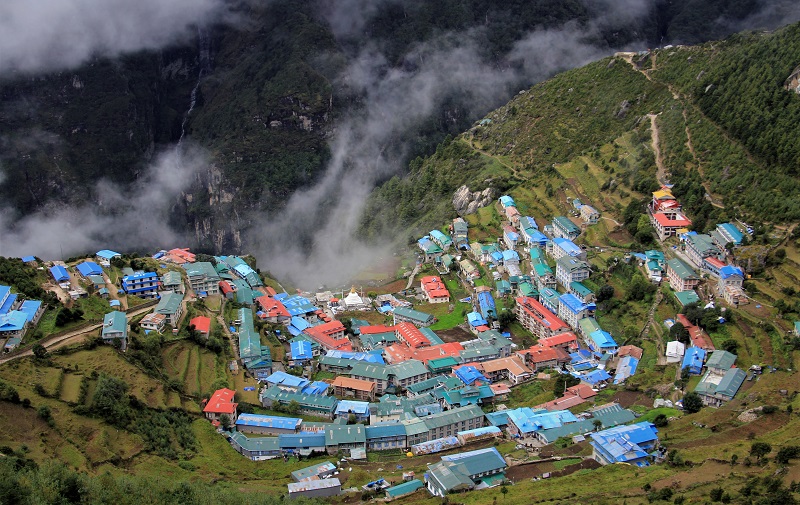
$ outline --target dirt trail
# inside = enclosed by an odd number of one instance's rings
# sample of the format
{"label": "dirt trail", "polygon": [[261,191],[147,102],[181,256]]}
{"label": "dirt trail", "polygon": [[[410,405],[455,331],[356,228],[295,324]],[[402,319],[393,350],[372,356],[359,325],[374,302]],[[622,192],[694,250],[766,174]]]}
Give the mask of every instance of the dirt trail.
{"label": "dirt trail", "polygon": [[668,181],[666,175],[666,168],[664,164],[663,155],[660,149],[659,131],[656,120],[657,115],[651,113],[646,116],[649,117],[651,124],[651,129],[652,145],[655,155],[655,160],[657,167],[657,174],[656,176],[658,181],[662,186],[668,184]]}
{"label": "dirt trail", "polygon": [[491,154],[480,148],[476,147],[473,141],[473,136],[471,133],[469,136],[469,144],[472,149],[484,155],[493,159],[503,166],[511,170],[513,174],[516,178],[520,178],[524,179],[525,177],[520,174],[517,168],[503,161],[497,157]]}

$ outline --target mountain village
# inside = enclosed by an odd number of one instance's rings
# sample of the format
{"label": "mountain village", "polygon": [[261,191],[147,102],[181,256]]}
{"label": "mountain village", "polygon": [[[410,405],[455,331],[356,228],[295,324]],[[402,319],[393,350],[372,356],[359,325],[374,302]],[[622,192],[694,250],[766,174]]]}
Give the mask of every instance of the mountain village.
{"label": "mountain village", "polygon": [[[557,216],[541,227],[533,217],[523,215],[508,194],[494,203],[505,218],[502,237],[488,244],[471,241],[467,221],[457,217],[445,231],[434,230],[417,241],[416,264],[401,292],[369,296],[358,290],[289,293],[272,287],[245,259],[235,256],[202,257],[182,248],[158,251],[144,265],[158,263],[158,269],[122,267],[114,282],[110,275],[123,256],[107,249],[71,265],[28,257],[21,260],[49,273],[48,289],[65,301],[93,297],[106,300],[108,310],[99,326],[99,338],[125,353],[132,330],[170,335],[184,331],[208,340],[213,332],[228,338],[232,346],[231,372],[254,378],[260,406],[270,415],[239,410],[239,391],[221,387],[203,401],[202,413],[242,456],[256,461],[329,455],[338,459],[292,473],[287,496],[325,497],[345,492],[338,477],[345,468],[377,451],[399,451],[398,460],[442,453],[421,477],[405,472],[401,483],[378,477],[363,488],[393,499],[423,489],[436,496],[503,485],[511,463],[495,447],[500,440],[510,440],[526,451],[536,451],[562,440],[591,445],[594,464],[652,465],[665,460],[668,448],[659,443],[657,425],[615,402],[596,403],[599,391],[624,385],[645,357],[641,347],[620,344],[621,337],[604,330],[595,317],[599,304],[593,269],[586,257],[592,246],[574,242],[602,217],[593,207],[575,200],[571,216]],[[617,260],[637,265],[653,284],[668,283],[679,306],[734,307],[748,303],[742,269],[728,262],[728,252],[742,243],[749,230],[731,223],[721,223],[709,235],[689,231],[691,225],[667,186],[653,193],[648,216],[669,257],[656,249],[625,255]],[[680,364],[678,377],[702,376],[693,389],[705,406],[718,407],[734,398],[742,385],[761,371],[736,368],[737,355],[716,347],[702,329],[681,313],[663,323],[668,327],[679,322],[686,330],[686,341],[670,340],[657,360]],[[7,359],[25,352],[45,308],[41,301],[24,299],[3,285],[0,289],[0,331]],[[505,403],[514,389],[552,376],[564,378],[561,396],[546,403],[508,408]],[[471,307],[452,323],[457,332],[431,330],[438,318],[419,307],[448,307],[451,316],[454,301],[449,284],[468,294],[458,301]],[[220,315],[192,315],[187,307],[198,302],[209,308],[216,298]],[[266,328],[265,334],[286,349],[283,359],[275,360],[259,329]],[[679,397],[657,399],[654,406],[684,408]],[[529,334],[524,340],[506,330],[513,319]],[[381,315],[385,324],[368,323],[366,314]]]}

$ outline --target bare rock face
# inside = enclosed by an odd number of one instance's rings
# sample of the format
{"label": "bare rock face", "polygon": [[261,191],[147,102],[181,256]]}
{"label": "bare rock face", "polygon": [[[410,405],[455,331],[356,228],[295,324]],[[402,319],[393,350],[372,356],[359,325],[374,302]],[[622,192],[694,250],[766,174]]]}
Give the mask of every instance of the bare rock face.
{"label": "bare rock face", "polygon": [[489,187],[481,191],[471,192],[467,186],[463,185],[454,192],[453,199],[453,204],[456,211],[459,215],[465,215],[474,213],[480,208],[490,204],[494,199],[494,190]]}
{"label": "bare rock face", "polygon": [[800,67],[797,67],[787,80],[785,86],[787,90],[793,91],[800,94]]}

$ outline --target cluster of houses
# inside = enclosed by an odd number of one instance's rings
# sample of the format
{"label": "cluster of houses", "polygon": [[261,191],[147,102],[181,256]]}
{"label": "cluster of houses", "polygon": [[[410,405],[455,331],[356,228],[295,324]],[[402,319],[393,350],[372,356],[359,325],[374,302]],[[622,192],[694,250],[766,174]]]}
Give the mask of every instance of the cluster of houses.
{"label": "cluster of houses", "polygon": [[676,237],[680,239],[685,256],[694,267],[678,257],[665,262],[663,255],[655,250],[647,253],[658,253],[660,257],[644,257],[650,277],[658,283],[665,273],[679,302],[683,305],[699,302],[699,298],[694,290],[701,280],[694,268],[717,280],[716,294],[732,306],[736,306],[749,303],[743,288],[744,274],[742,269],[725,262],[728,248],[742,245],[745,235],[734,223],[721,223],[706,235],[689,230],[692,222],[681,212],[682,206],[672,193],[669,187],[665,186],[652,194],[652,199],[648,206],[650,219],[660,239],[664,241],[671,237]]}
{"label": "cluster of houses", "polygon": [[[371,403],[340,399],[324,395],[326,383],[321,386],[300,378],[277,373],[268,378],[269,390],[279,389],[289,396],[270,392],[271,401],[293,401],[301,404],[300,412],[320,414],[320,409],[331,412],[330,422],[309,422],[300,418],[238,413],[233,390],[219,389],[204,405],[204,415],[218,426],[225,415],[230,426],[223,432],[236,451],[253,461],[319,454],[343,455],[356,460],[366,458],[367,451],[402,450],[412,456],[450,451],[493,440],[501,436],[504,428],[511,437],[550,443],[561,437],[591,438],[594,456],[601,464],[625,463],[646,466],[653,460],[653,450],[658,442],[657,431],[651,423],[630,424],[635,418],[634,414],[616,404],[603,405],[577,416],[565,409],[555,409],[550,405],[486,413],[476,403],[446,408],[438,401],[447,396],[446,381],[459,382],[452,377],[436,377],[438,384],[430,391],[431,383],[403,397],[389,394],[381,396],[380,401]],[[429,464],[424,481],[385,488],[388,497],[393,498],[425,487],[433,496],[444,496],[448,493],[496,486],[505,480],[506,461],[494,447],[444,455],[440,462]],[[292,473],[294,482],[288,485],[289,497],[321,497],[339,494],[341,490],[337,466],[326,462]],[[332,386],[340,397],[353,385],[337,379]],[[571,394],[582,395],[581,388],[572,387]],[[317,396],[317,401],[301,403],[304,398]]]}
{"label": "cluster of houses", "polygon": [[10,352],[19,346],[29,328],[35,327],[45,310],[45,306],[41,301],[24,299],[21,295],[12,292],[10,286],[0,285],[0,343],[3,347],[3,352]]}

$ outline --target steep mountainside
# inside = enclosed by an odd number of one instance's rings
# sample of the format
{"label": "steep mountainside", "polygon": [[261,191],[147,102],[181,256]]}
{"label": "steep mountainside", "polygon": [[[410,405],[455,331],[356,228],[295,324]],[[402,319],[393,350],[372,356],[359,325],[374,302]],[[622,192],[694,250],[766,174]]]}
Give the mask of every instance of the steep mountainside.
{"label": "steep mountainside", "polygon": [[[78,69],[39,76],[4,76],[0,84],[0,196],[17,218],[58,204],[104,203],[96,183],[101,178],[126,186],[141,179],[155,153],[185,137],[211,151],[211,168],[197,175],[195,186],[171,208],[173,225],[193,232],[201,249],[218,249],[241,246],[240,231],[252,223],[253,211],[280,209],[295,190],[315,182],[330,157],[328,144],[343,114],[363,106],[360,84],[340,78],[342,70],[365,53],[382,55],[378,79],[394,68],[413,72],[422,57],[421,47],[447,32],[472,39],[486,63],[501,73],[520,65],[518,43],[532,32],[551,37],[549,30],[569,22],[601,51],[633,43],[655,45],[664,40],[698,41],[730,29],[764,8],[761,2],[728,0],[633,3],[620,12],[619,5],[578,1],[497,2],[485,0],[430,2],[385,2],[363,6],[316,0],[232,3],[238,22],[200,29],[194,43],[157,52],[143,52],[112,60],[97,60]],[[464,130],[480,111],[466,104],[467,95],[446,97],[435,113],[415,126],[413,135],[389,141],[384,149],[400,160],[429,154],[445,136]],[[551,46],[573,43],[569,37],[552,39]],[[493,106],[508,98],[499,88]],[[507,89],[518,89],[521,83],[509,82]]]}
{"label": "steep mountainside", "polygon": [[[692,46],[677,46],[640,54],[624,53],[563,74],[528,90],[476,123],[468,132],[442,145],[432,158],[414,160],[410,176],[391,180],[374,194],[362,223],[366,233],[379,234],[392,220],[381,221],[380,207],[398,205],[403,226],[421,232],[455,214],[451,205],[442,205],[440,195],[450,194],[463,183],[474,191],[494,186],[498,192],[518,187],[549,192],[577,184],[566,165],[577,163],[586,168],[577,188],[598,187],[597,197],[608,199],[607,189],[643,196],[659,183],[672,182],[699,231],[719,220],[740,218],[779,223],[800,221],[800,178],[800,133],[794,126],[800,121],[800,96],[786,89],[784,83],[797,65],[800,48],[800,25],[792,25],[773,34],[759,33],[736,35],[723,42]],[[622,201],[608,201],[600,206],[622,220]],[[659,158],[652,149],[653,137],[657,140]],[[493,162],[497,171],[480,171]],[[499,181],[489,177],[506,174]]]}

